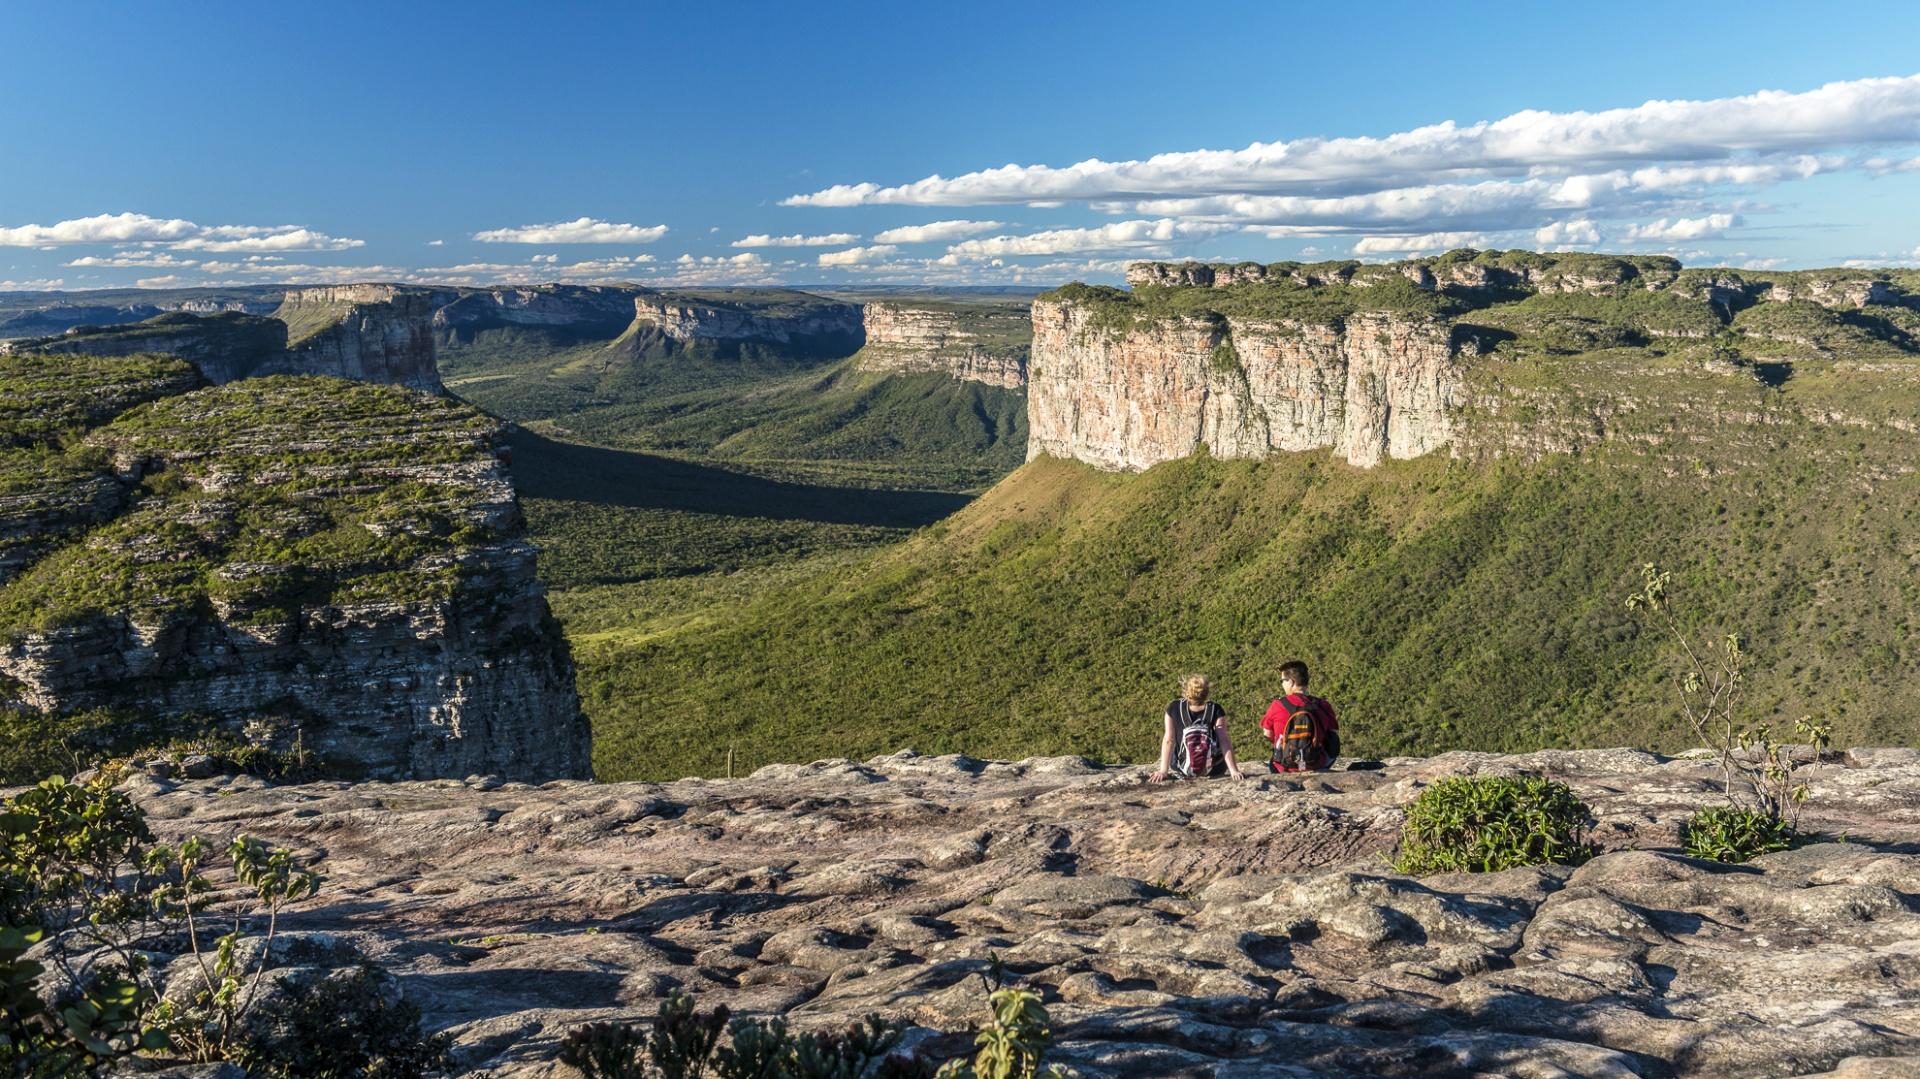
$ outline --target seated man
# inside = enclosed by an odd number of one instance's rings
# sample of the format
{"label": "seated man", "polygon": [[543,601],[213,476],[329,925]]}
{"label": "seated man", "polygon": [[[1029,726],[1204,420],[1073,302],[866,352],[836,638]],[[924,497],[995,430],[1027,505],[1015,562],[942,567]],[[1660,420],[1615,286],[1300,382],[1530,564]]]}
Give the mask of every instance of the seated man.
{"label": "seated man", "polygon": [[1216,777],[1226,773],[1239,780],[1245,776],[1236,759],[1224,708],[1209,700],[1210,684],[1204,675],[1194,674],[1182,679],[1182,697],[1173,701],[1164,713],[1164,733],[1158,769],[1149,778],[1152,783],[1163,783],[1173,774],[1186,778]]}
{"label": "seated man", "polygon": [[1279,670],[1284,695],[1272,703],[1260,725],[1273,744],[1272,768],[1277,772],[1295,772],[1326,769],[1339,754],[1339,731],[1337,718],[1329,701],[1308,694],[1309,672],[1304,662],[1294,660],[1284,663]]}

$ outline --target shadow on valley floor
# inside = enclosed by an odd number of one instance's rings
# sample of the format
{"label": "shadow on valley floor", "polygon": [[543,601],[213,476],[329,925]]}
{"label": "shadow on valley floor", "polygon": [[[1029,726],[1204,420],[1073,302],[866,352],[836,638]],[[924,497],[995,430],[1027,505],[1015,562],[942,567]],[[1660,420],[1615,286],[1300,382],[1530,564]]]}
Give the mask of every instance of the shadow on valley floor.
{"label": "shadow on valley floor", "polygon": [[972,500],[972,495],[944,492],[833,487],[778,481],[729,470],[640,452],[579,445],[546,438],[524,429],[515,429],[512,440],[512,469],[522,496],[634,508],[670,510],[738,517],[916,529],[951,515]]}

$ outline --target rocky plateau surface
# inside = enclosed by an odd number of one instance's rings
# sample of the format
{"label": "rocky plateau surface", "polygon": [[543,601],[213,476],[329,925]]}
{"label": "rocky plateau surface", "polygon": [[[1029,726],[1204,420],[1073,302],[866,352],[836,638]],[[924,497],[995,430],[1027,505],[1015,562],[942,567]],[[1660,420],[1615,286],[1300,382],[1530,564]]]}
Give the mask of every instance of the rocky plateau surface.
{"label": "rocky plateau surface", "polygon": [[975,381],[1006,388],[1023,388],[1027,379],[1027,360],[1031,333],[1027,311],[1021,309],[984,307],[973,309],[919,307],[894,303],[870,302],[862,307],[865,342],[858,364],[862,369],[884,373],[939,373],[965,381]]}
{"label": "rocky plateau surface", "polygon": [[756,343],[795,346],[804,350],[833,350],[844,356],[858,349],[863,337],[861,305],[828,300],[800,292],[783,292],[764,302],[652,294],[634,297],[634,332],[657,334],[679,345]]}
{"label": "rocky plateau surface", "polygon": [[[1676,853],[1678,825],[1717,797],[1711,763],[1619,750],[1387,759],[1378,769],[1149,786],[1144,768],[1100,767],[1076,757],[1000,762],[912,754],[769,767],[737,780],[531,786],[487,777],[432,782],[271,786],[244,776],[123,780],[163,835],[250,833],[296,849],[327,874],[324,889],[285,920],[301,965],[323,965],[362,951],[389,965],[432,1027],[450,1032],[465,1071],[499,1076],[560,1074],[556,1041],[581,1022],[648,1018],[672,988],[748,1013],[783,1014],[801,1028],[845,1024],[871,1011],[912,1023],[911,1045],[958,1053],[983,1015],[984,978],[997,956],[1012,979],[1042,992],[1054,1019],[1057,1059],[1089,1077],[1418,1076],[1911,1076],[1920,1068],[1920,751],[1854,750],[1812,767],[1808,826],[1819,840],[1742,866],[1699,862]],[[1386,868],[1408,799],[1443,775],[1542,773],[1567,781],[1593,809],[1599,855],[1584,865],[1409,878]]]}
{"label": "rocky plateau surface", "polygon": [[435,309],[432,322],[436,332],[460,335],[500,326],[519,326],[548,328],[607,327],[615,334],[634,318],[636,297],[651,292],[638,286],[549,284],[466,291]]}

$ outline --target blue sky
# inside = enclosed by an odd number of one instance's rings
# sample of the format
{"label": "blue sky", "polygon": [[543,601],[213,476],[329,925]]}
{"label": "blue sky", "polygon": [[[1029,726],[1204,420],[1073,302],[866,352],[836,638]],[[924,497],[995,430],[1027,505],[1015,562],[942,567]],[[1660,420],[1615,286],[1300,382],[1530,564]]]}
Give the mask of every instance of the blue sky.
{"label": "blue sky", "polygon": [[1920,53],[1899,26],[1790,4],[1317,5],[753,4],[45,4],[14,0],[0,9],[0,289],[328,280],[1029,283],[1112,279],[1130,258],[1388,258],[1464,245],[1665,252],[1697,265],[1914,264],[1920,253]]}

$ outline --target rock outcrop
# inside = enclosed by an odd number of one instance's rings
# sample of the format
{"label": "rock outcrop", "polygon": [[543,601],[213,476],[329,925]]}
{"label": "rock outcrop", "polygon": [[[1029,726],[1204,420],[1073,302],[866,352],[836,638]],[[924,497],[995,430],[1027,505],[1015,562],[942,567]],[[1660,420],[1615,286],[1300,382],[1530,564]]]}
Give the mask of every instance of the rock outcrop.
{"label": "rock outcrop", "polygon": [[346,772],[388,777],[499,773],[539,779],[589,775],[588,734],[575,694],[570,654],[546,605],[507,470],[503,428],[464,404],[403,388],[324,378],[253,378],[202,390],[192,370],[176,360],[19,355],[4,361],[14,447],[0,463],[0,666],[7,704],[50,712],[105,708],[192,724],[210,721],[274,744],[297,742]]}
{"label": "rock outcrop", "polygon": [[[774,766],[741,780],[532,787],[488,777],[433,783],[269,787],[248,777],[126,780],[162,837],[243,831],[304,852],[327,875],[325,890],[281,916],[284,929],[389,963],[430,1027],[451,1033],[461,1069],[495,1075],[557,1075],[557,1039],[587,1021],[650,1019],[670,989],[807,1029],[842,1026],[871,1011],[912,1024],[908,1044],[941,1056],[965,1053],[984,1014],[983,975],[993,968],[1043,995],[1054,1023],[1055,1059],[1090,1079],[1142,1076],[1711,1076],[1912,1075],[1920,1052],[1920,991],[1912,952],[1920,915],[1920,752],[1857,751],[1810,768],[1809,828],[1825,840],[1736,867],[1691,860],[1675,852],[1679,823],[1718,797],[1711,763],[1623,750],[1388,759],[1381,770],[1149,786],[1143,768],[1102,768],[1075,757],[1003,762],[912,755]],[[1593,807],[1599,856],[1584,865],[1411,878],[1385,868],[1407,801],[1440,776],[1526,772],[1559,777]]]}
{"label": "rock outcrop", "polygon": [[131,324],[77,327],[57,336],[0,342],[0,353],[26,352],[104,356],[130,356],[142,354],[169,354],[192,363],[212,381],[229,381],[268,363],[286,351],[287,325],[276,318],[233,312],[210,314],[170,313]]}
{"label": "rock outcrop", "polygon": [[1034,359],[1029,388],[1029,457],[1048,455],[1082,460],[1108,469],[1140,469],[1205,448],[1217,457],[1263,457],[1275,451],[1330,448],[1354,465],[1372,466],[1387,458],[1415,457],[1448,444],[1456,405],[1464,393],[1461,358],[1473,348],[1442,321],[1366,311],[1335,322],[1184,317],[1155,321],[1116,334],[1096,325],[1096,314],[1075,304],[1042,300],[1033,304]]}
{"label": "rock outcrop", "polygon": [[470,337],[475,332],[503,326],[604,330],[611,337],[634,319],[636,297],[651,294],[650,290],[634,286],[613,286],[551,284],[478,290],[464,292],[436,310],[432,318],[435,332]]}
{"label": "rock outcrop", "polygon": [[[1920,303],[1884,275],[1841,270],[1759,274],[1728,270],[1684,270],[1672,258],[1464,251],[1398,263],[1132,264],[1126,273],[1133,292],[1073,285],[1036,300],[1029,395],[1030,456],[1054,455],[1116,470],[1139,469],[1204,450],[1223,458],[1259,458],[1274,452],[1325,449],[1362,468],[1444,449],[1456,455],[1561,453],[1625,437],[1644,450],[1660,409],[1675,413],[1730,407],[1749,417],[1758,404],[1737,402],[1739,387],[1784,381],[1795,362],[1874,357],[1903,362],[1920,355],[1909,310]],[[1587,370],[1566,364],[1545,380],[1521,369],[1532,357],[1630,350],[1607,360],[1607,378],[1584,385]],[[1668,357],[1665,380],[1695,396],[1647,394],[1639,379],[1659,376]],[[1552,430],[1538,437],[1514,425],[1522,416],[1542,416]],[[1691,385],[1689,372],[1712,372],[1728,384],[1723,389]],[[1807,419],[1827,423],[1826,409]]]}
{"label": "rock outcrop", "polygon": [[936,373],[1006,388],[1025,386],[1032,327],[1026,309],[1004,306],[969,307],[953,304],[921,306],[888,302],[868,302],[862,310],[865,341],[858,363],[860,369],[884,373]]}
{"label": "rock outcrop", "polygon": [[849,355],[865,340],[860,305],[829,300],[801,292],[770,290],[758,296],[700,298],[696,296],[650,294],[635,297],[633,333],[657,336],[680,346],[708,345],[729,346],[768,344],[783,346],[798,352]]}
{"label": "rock outcrop", "polygon": [[437,297],[429,291],[390,285],[360,284],[289,290],[273,316],[289,326],[288,351],[248,372],[207,372],[211,380],[222,383],[242,374],[309,374],[397,384],[434,392],[441,390],[434,349],[433,320]]}

